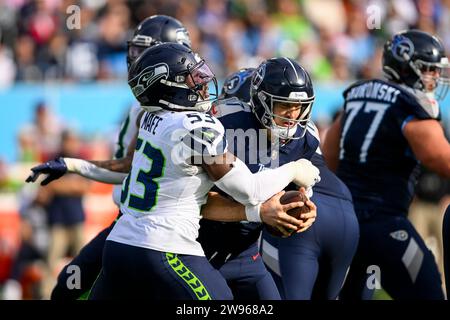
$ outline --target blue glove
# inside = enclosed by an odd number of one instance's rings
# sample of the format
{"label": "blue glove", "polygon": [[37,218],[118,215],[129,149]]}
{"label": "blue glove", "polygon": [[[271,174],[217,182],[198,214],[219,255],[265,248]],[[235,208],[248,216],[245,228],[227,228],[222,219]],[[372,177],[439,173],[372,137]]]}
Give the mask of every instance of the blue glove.
{"label": "blue glove", "polygon": [[40,174],[49,174],[41,183],[42,187],[46,185],[52,181],[57,179],[64,175],[68,171],[67,166],[62,157],[52,160],[40,165],[31,168],[32,173],[28,177],[25,182],[35,182],[37,178],[38,178]]}

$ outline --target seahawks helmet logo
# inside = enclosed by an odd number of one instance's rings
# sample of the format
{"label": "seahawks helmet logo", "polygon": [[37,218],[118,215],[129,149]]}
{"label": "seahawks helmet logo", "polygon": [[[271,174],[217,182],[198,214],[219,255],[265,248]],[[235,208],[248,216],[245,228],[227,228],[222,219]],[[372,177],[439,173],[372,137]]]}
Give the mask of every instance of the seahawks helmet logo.
{"label": "seahawks helmet logo", "polygon": [[147,67],[142,71],[135,77],[129,81],[130,84],[134,84],[132,88],[132,91],[135,97],[139,96],[143,93],[152,85],[156,82],[163,78],[167,79],[169,72],[169,68],[167,64],[163,63],[160,63],[155,65]]}
{"label": "seahawks helmet logo", "polygon": [[409,61],[411,58],[414,52],[414,46],[411,40],[408,38],[404,36],[400,35],[397,35],[393,38],[391,50],[394,57],[398,60],[403,62],[404,61]]}
{"label": "seahawks helmet logo", "polygon": [[252,87],[255,89],[257,89],[260,85],[264,78],[266,70],[266,64],[262,64],[255,72],[252,79]]}

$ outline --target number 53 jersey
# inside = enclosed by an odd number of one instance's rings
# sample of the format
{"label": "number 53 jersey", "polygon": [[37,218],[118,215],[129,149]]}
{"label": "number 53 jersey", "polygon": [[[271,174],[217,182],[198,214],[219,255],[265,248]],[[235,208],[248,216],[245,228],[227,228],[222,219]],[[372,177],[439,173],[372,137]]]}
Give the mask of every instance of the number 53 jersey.
{"label": "number 53 jersey", "polygon": [[157,112],[145,112],[141,118],[137,141],[130,172],[122,185],[120,209],[123,214],[114,227],[107,239],[121,243],[166,252],[203,256],[203,249],[197,241],[201,206],[207,201],[207,193],[213,185],[207,174],[201,167],[200,156],[214,156],[224,154],[227,149],[223,126],[217,119],[205,113],[193,112],[171,112],[166,110]]}
{"label": "number 53 jersey", "polygon": [[439,108],[436,101],[422,92],[411,89],[407,87],[380,80],[369,80],[355,83],[344,92],[345,103],[344,108],[340,146],[339,163],[337,174],[348,186],[352,194],[356,211],[382,211],[389,214],[400,215],[406,215],[414,193],[414,189],[419,171],[419,164],[403,134],[403,128],[411,119],[434,119],[439,120]]}

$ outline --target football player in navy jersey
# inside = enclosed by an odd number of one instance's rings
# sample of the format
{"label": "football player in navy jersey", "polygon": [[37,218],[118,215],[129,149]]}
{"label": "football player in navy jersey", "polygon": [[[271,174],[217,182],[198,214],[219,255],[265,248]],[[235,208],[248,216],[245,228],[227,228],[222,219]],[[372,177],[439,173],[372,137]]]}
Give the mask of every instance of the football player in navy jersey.
{"label": "football player in navy jersey", "polygon": [[324,154],[331,168],[337,169],[337,174],[346,184],[352,193],[355,209],[360,225],[360,242],[342,293],[343,299],[369,299],[376,287],[375,278],[380,281],[382,286],[393,299],[444,299],[439,272],[433,255],[407,218],[408,210],[414,194],[414,187],[419,171],[419,162],[444,177],[450,177],[450,147],[440,123],[440,114],[438,102],[448,88],[449,80],[448,74],[449,66],[442,43],[437,37],[418,30],[408,30],[396,34],[384,45],[383,60],[383,71],[387,80],[375,79],[357,82],[344,91],[345,104],[341,116],[336,119],[327,134],[324,146]]}
{"label": "football player in navy jersey", "polygon": [[[263,260],[269,269],[278,287],[283,299],[336,299],[343,284],[347,271],[357,247],[359,232],[358,224],[354,211],[350,192],[343,182],[327,168],[320,150],[317,130],[313,123],[309,121],[305,135],[299,139],[293,139],[280,149],[280,160],[293,159],[300,156],[311,160],[321,173],[321,181],[313,187],[313,195],[311,199],[317,207],[318,214],[314,224],[305,232],[282,238],[273,236],[264,228],[261,248]],[[261,96],[269,98],[285,95],[285,87],[289,84],[279,85],[284,81],[283,72],[290,69],[290,64],[286,63],[284,67],[277,68],[270,65],[270,73],[261,82],[258,87],[251,87],[251,73],[254,69],[243,69],[227,78],[224,84],[222,94],[224,98],[238,97],[243,102],[250,104],[254,114],[250,116],[257,119],[265,126],[272,126],[270,121],[272,110],[268,99],[261,100]],[[229,122],[232,116],[219,117],[223,123]],[[288,153],[287,150],[297,149],[301,152]],[[244,112],[237,112],[236,123],[240,123],[237,117]],[[313,96],[312,92],[308,93]]]}
{"label": "football player in navy jersey", "polygon": [[[241,299],[275,299],[279,293],[275,290],[274,282],[263,265],[263,260],[270,269],[270,273],[274,276],[282,297],[286,299],[309,299],[316,279],[319,259],[329,259],[329,263],[325,262],[319,275],[323,274],[323,287],[318,291],[317,298],[336,298],[356,248],[358,236],[358,227],[349,192],[344,185],[331,172],[320,169],[325,175],[326,182],[317,184],[313,189],[324,190],[322,199],[317,196],[313,197],[313,202],[318,201],[321,205],[324,216],[319,216],[311,228],[302,230],[306,232],[296,234],[285,238],[273,237],[264,231],[262,258],[259,254],[258,239],[263,225],[254,223],[222,223],[202,219],[199,237],[206,254],[211,257],[210,261],[224,276],[235,297]],[[243,69],[229,77],[225,82],[222,93],[223,100],[217,101],[211,112],[224,124],[225,129],[239,130],[243,133],[258,129],[267,132],[273,143],[263,152],[259,150],[256,162],[251,159],[251,138],[243,145],[234,140],[234,151],[238,154],[245,148],[245,161],[250,170],[254,172],[300,158],[314,159],[324,168],[324,162],[319,154],[319,141],[316,129],[310,118],[314,95],[312,83],[306,70],[293,60],[286,58],[274,58],[263,62],[257,69]],[[280,280],[278,264],[286,266],[286,276]],[[285,244],[279,262],[277,250],[279,243]],[[316,239],[318,233],[322,234],[323,244],[319,243]],[[321,221],[322,226],[315,231],[317,221]],[[291,190],[296,188],[291,185],[285,190]],[[309,250],[301,250],[306,244]],[[230,143],[233,137],[226,136]],[[311,260],[311,252],[316,256]],[[260,147],[262,142],[256,141]],[[257,138],[264,139],[264,135]]]}

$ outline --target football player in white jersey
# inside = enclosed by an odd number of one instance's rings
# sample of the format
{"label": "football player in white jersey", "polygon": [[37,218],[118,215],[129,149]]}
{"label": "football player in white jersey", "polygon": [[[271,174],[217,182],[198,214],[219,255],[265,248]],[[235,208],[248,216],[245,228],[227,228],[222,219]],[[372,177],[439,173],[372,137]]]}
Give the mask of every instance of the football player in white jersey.
{"label": "football player in white jersey", "polygon": [[[78,256],[73,259],[60,273],[58,277],[58,282],[52,293],[52,299],[63,300],[77,299],[86,295],[100,272],[102,261],[102,252],[105,241],[114,223],[97,235],[90,243],[85,246]],[[138,25],[132,38],[128,45],[127,63],[128,67],[145,48],[163,42],[177,42],[190,48],[190,40],[187,31],[179,21],[171,17],[157,14],[146,19]],[[314,221],[315,215],[314,209],[304,220],[296,220],[284,213],[290,209],[301,204],[295,203],[281,206],[278,199],[283,195],[280,193],[262,205],[260,214],[262,221],[279,229],[286,235],[290,234],[283,227],[292,229],[305,230]],[[210,194],[207,210],[201,212],[206,215],[211,214],[210,219],[220,219],[230,221],[242,220],[247,219],[244,207],[235,202],[227,200],[217,195]],[[122,125],[116,147],[114,159],[122,159],[128,147],[137,133],[137,119],[141,116],[142,110],[138,104],[131,108],[127,118]],[[66,283],[71,273],[65,271],[74,264],[81,269],[83,275],[80,288],[69,290]],[[114,201],[119,207],[120,201],[121,186],[115,185],[113,195]],[[58,162],[50,163],[54,170],[58,171]],[[104,181],[105,177],[98,177],[97,180]],[[134,150],[133,144],[130,150]]]}
{"label": "football player in white jersey", "polygon": [[[121,199],[121,210],[124,214],[114,227],[105,246],[102,272],[92,291],[92,299],[120,298],[123,292],[132,293],[134,297],[160,299],[227,299],[233,297],[223,278],[207,261],[200,245],[196,240],[198,233],[201,205],[205,203],[208,191],[214,184],[243,204],[247,205],[246,213],[248,221],[261,221],[258,210],[260,204],[292,182],[309,187],[319,179],[317,169],[307,160],[292,162],[275,169],[252,174],[242,162],[227,152],[223,126],[215,118],[203,113],[210,108],[208,84],[215,79],[205,62],[184,46],[176,44],[160,44],[145,51],[131,66],[129,74],[129,83],[135,96],[147,111],[140,120],[139,133],[132,161],[108,161],[96,164],[117,171],[128,172],[131,165],[131,170],[123,184]],[[65,159],[68,169],[82,174],[92,170],[92,163],[80,162],[73,159]],[[271,181],[270,185],[262,182]]]}
{"label": "football player in white jersey", "polygon": [[[88,293],[94,282],[100,272],[102,263],[102,254],[105,241],[115,222],[115,220],[111,225],[104,229],[98,234],[87,244],[83,248],[76,257],[63,268],[58,276],[57,283],[52,292],[51,297],[52,300],[73,300],[85,297]],[[172,17],[164,15],[153,15],[141,21],[135,30],[131,38],[127,43],[128,48],[126,61],[128,69],[132,62],[147,48],[160,43],[170,42],[179,43],[189,48],[192,46],[188,32],[182,23],[178,20]],[[137,120],[143,111],[138,103],[132,105],[126,118],[121,125],[120,129],[114,150],[114,159],[120,159],[126,157],[128,152],[128,148],[137,134],[138,129]],[[66,284],[72,273],[68,271],[75,266],[80,269],[82,275],[79,287],[73,288]],[[121,183],[113,186],[113,201],[120,208]]]}

